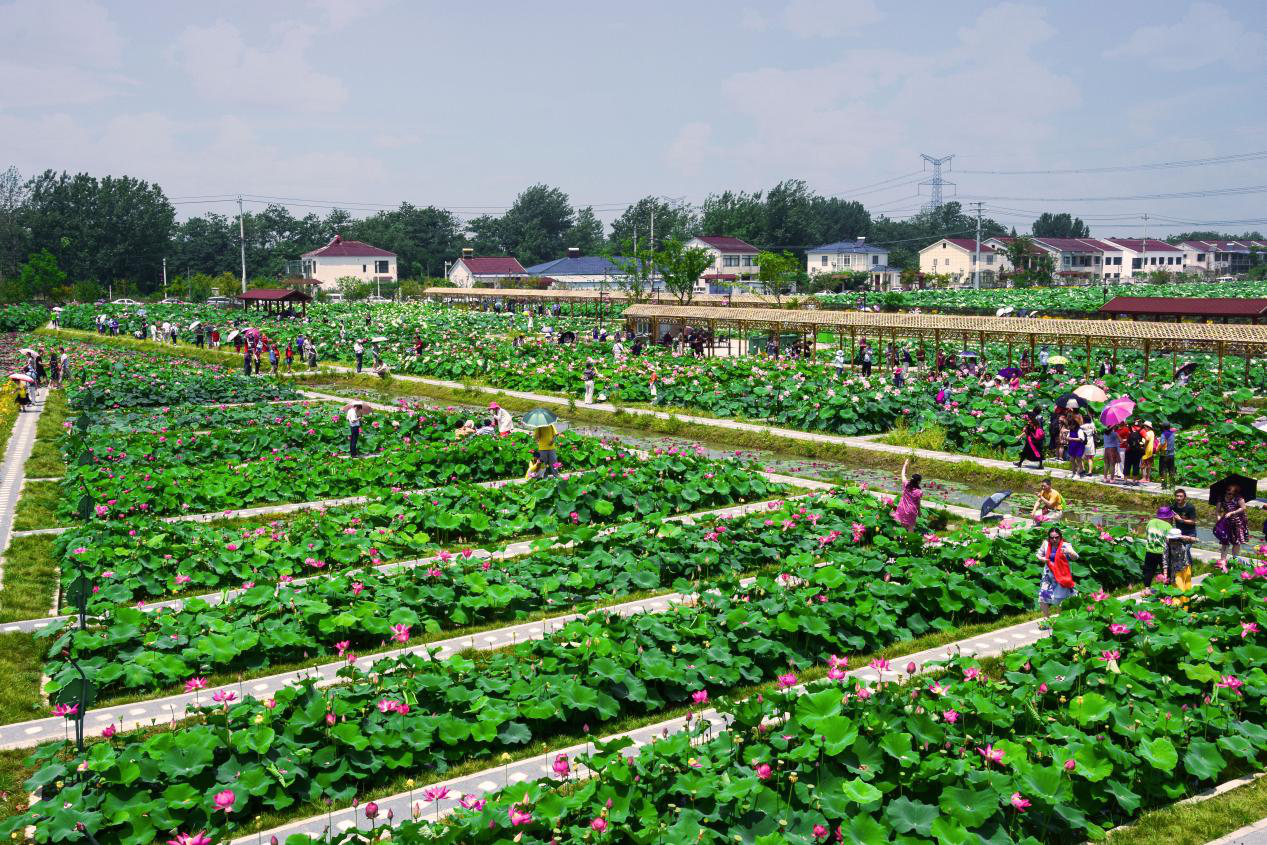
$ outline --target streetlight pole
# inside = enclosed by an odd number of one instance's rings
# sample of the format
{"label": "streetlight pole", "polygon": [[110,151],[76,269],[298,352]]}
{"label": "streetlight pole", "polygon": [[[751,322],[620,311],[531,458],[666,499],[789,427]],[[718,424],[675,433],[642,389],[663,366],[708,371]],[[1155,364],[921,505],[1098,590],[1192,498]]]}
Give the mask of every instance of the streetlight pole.
{"label": "streetlight pole", "polygon": [[245,245],[244,222],[243,200],[240,194],[237,198],[237,202],[239,206],[240,249],[241,261],[241,292],[245,294],[247,287]]}

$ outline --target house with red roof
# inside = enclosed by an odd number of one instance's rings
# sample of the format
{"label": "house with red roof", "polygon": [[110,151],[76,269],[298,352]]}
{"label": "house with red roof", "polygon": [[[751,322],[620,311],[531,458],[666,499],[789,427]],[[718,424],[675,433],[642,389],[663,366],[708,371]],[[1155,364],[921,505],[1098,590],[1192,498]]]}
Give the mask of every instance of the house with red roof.
{"label": "house with red roof", "polygon": [[1123,267],[1120,279],[1138,279],[1157,271],[1169,273],[1184,273],[1184,251],[1178,247],[1161,240],[1130,238],[1102,238],[1103,241],[1121,250],[1124,257]]}
{"label": "house with red roof", "polygon": [[[1117,279],[1121,277],[1123,262],[1123,251],[1120,247],[1098,239],[1085,238],[1030,237],[1034,253],[1051,255],[1056,276],[1071,280],[1086,280]],[[1015,239],[1011,237],[992,237],[985,242],[1006,252]]]}
{"label": "house with red roof", "polygon": [[304,253],[299,262],[289,262],[288,271],[331,287],[340,279],[349,277],[368,282],[395,282],[397,278],[397,256],[391,252],[356,240],[345,240],[337,233],[330,242],[323,247]]}
{"label": "house with red roof", "polygon": [[696,286],[696,293],[727,293],[735,283],[754,282],[758,277],[759,271],[758,258],[759,250],[741,239],[727,236],[698,236],[691,239],[684,246],[688,248],[698,248],[706,250],[713,256],[713,265],[700,278]]}
{"label": "house with red roof", "polygon": [[1186,270],[1198,272],[1211,276],[1226,275],[1236,275],[1247,272],[1253,266],[1267,259],[1267,241],[1245,239],[1232,241],[1188,240],[1177,245],[1184,253],[1184,265]]}
{"label": "house with red roof", "polygon": [[[946,275],[961,283],[970,282],[977,267],[977,241],[972,238],[943,238],[920,250],[920,272],[929,275]],[[1006,253],[1001,249],[984,241],[980,244],[980,269],[983,282],[991,282],[997,273],[1011,270]]]}
{"label": "house with red roof", "polygon": [[531,275],[516,258],[508,256],[480,257],[474,255],[470,248],[463,250],[463,254],[449,269],[448,277],[453,286],[461,288],[484,287],[505,287],[499,282],[509,279],[521,279]]}

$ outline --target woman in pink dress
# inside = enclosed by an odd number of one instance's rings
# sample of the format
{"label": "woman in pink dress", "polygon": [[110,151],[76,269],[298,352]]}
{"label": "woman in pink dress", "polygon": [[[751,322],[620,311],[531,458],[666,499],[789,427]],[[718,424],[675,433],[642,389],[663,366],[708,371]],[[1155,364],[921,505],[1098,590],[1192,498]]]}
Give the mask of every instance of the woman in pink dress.
{"label": "woman in pink dress", "polygon": [[902,493],[897,507],[893,512],[893,519],[909,530],[914,530],[919,515],[922,492],[921,485],[922,477],[918,473],[908,477],[907,472],[909,465],[909,458],[903,464],[901,475]]}

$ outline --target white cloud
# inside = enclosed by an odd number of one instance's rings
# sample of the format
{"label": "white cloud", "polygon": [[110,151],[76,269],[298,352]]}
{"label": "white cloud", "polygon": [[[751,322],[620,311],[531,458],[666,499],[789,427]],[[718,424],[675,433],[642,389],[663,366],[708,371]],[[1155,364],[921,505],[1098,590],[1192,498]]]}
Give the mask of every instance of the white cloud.
{"label": "white cloud", "polygon": [[197,91],[207,99],[226,103],[303,111],[333,111],[341,107],[348,97],[348,90],[339,79],[314,67],[309,59],[320,54],[315,45],[316,28],[304,25],[281,23],[274,38],[263,36],[266,46],[249,46],[239,29],[224,20],[209,26],[191,26],[186,29],[170,52],[171,59],[184,69]]}
{"label": "white cloud", "polygon": [[879,20],[881,16],[873,0],[792,0],[780,15],[783,26],[793,33],[803,37],[834,37],[855,32]]}
{"label": "white cloud", "polygon": [[131,82],[116,70],[123,55],[123,41],[107,10],[93,0],[67,0],[53,4],[36,0],[17,0],[0,6],[0,79],[5,80],[0,95],[0,107],[21,107],[96,103],[116,95],[130,87]]}
{"label": "white cloud", "polygon": [[686,173],[702,150],[742,173],[798,174],[825,192],[843,189],[841,172],[892,174],[917,168],[920,153],[998,155],[1019,167],[1060,129],[1062,116],[1082,102],[1079,90],[1068,76],[1037,59],[1034,48],[1056,35],[1041,8],[1005,3],[984,11],[976,20],[955,32],[948,45],[940,50],[912,52],[844,46],[830,51],[829,63],[797,69],[766,68],[734,75],[724,82],[720,93],[735,121],[722,132],[720,126],[694,122],[684,127],[666,151],[666,161]]}
{"label": "white cloud", "polygon": [[1106,57],[1142,61],[1154,68],[1169,71],[1189,71],[1223,62],[1236,70],[1251,70],[1262,66],[1267,49],[1267,40],[1262,33],[1246,28],[1255,18],[1251,16],[1233,17],[1222,7],[1213,3],[1201,2],[1192,5],[1181,19],[1173,23],[1151,25],[1139,28],[1120,46],[1106,52]]}
{"label": "white cloud", "polygon": [[746,8],[741,12],[740,23],[741,28],[749,31],[760,32],[765,31],[768,26],[768,19],[759,11],[752,8]]}

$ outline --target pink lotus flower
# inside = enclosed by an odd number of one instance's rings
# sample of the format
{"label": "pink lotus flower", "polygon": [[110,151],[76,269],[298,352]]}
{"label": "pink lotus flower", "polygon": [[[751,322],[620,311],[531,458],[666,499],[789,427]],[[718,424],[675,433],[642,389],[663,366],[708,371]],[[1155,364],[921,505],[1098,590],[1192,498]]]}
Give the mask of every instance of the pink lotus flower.
{"label": "pink lotus flower", "polygon": [[334,643],[337,656],[343,656],[344,654],[350,646],[350,641],[346,640]]}
{"label": "pink lotus flower", "polygon": [[366,818],[372,820],[376,818],[378,814],[379,808],[375,802],[372,801],[365,804],[364,811]]}
{"label": "pink lotus flower", "polygon": [[816,839],[823,840],[827,839],[830,834],[830,830],[826,827],[820,824],[815,824],[812,830],[813,835]]}
{"label": "pink lotus flower", "polygon": [[602,833],[606,831],[608,826],[606,820],[601,817],[596,817],[591,821],[590,826],[596,833]]}
{"label": "pink lotus flower", "polygon": [[796,675],[792,673],[788,673],[777,676],[777,684],[780,689],[786,689],[796,685],[798,679]]}
{"label": "pink lotus flower", "polygon": [[978,667],[967,667],[964,671],[965,680],[974,681],[981,677],[981,673]]}
{"label": "pink lotus flower", "polygon": [[513,804],[508,809],[508,817],[513,827],[530,824],[534,819],[530,811],[522,810],[517,805]]}
{"label": "pink lotus flower", "polygon": [[1031,806],[1031,802],[1023,797],[1019,792],[1014,792],[1011,796],[1010,801],[1011,805],[1018,811],[1023,813]]}
{"label": "pink lotus flower", "polygon": [[757,777],[761,780],[768,780],[772,775],[772,768],[767,763],[762,763],[754,765],[754,771]]}
{"label": "pink lotus flower", "polygon": [[167,840],[167,845],[211,845],[212,841],[204,832],[199,832],[195,834],[183,834],[179,833],[171,840]]}
{"label": "pink lotus flower", "polygon": [[56,716],[68,718],[77,714],[78,712],[78,705],[73,705],[59,704],[53,708],[53,714]]}
{"label": "pink lotus flower", "polygon": [[1076,763],[1074,759],[1070,757],[1063,765],[1065,771],[1070,772],[1074,771],[1076,767]]}
{"label": "pink lotus flower", "polygon": [[845,670],[839,666],[832,666],[826,673],[828,679],[836,681],[841,680],[847,677],[847,674]]}
{"label": "pink lotus flower", "polygon": [[1241,635],[1243,639],[1248,637],[1251,634],[1260,632],[1259,626],[1256,623],[1251,621],[1252,622],[1245,622],[1241,623],[1241,629],[1242,627]]}
{"label": "pink lotus flower", "polygon": [[976,749],[987,761],[997,763],[1002,763],[1004,757],[1004,753],[1002,749],[994,749],[991,743],[982,748]]}
{"label": "pink lotus flower", "polygon": [[206,688],[207,684],[207,680],[202,677],[192,677],[186,681],[184,689],[187,693],[192,692]]}
{"label": "pink lotus flower", "polygon": [[1115,635],[1122,635],[1129,634],[1132,629],[1125,625],[1118,623],[1112,623],[1109,628],[1111,633]]}
{"label": "pink lotus flower", "polygon": [[237,694],[234,692],[221,689],[215,692],[212,697],[214,702],[227,704],[237,699]]}
{"label": "pink lotus flower", "polygon": [[701,689],[692,693],[692,701],[696,704],[702,704],[707,702],[709,697],[706,690]]}
{"label": "pink lotus flower", "polygon": [[942,715],[943,719],[949,724],[953,724],[957,722],[960,714],[956,710],[950,709],[943,712]]}
{"label": "pink lotus flower", "polygon": [[392,626],[391,630],[394,632],[392,638],[394,641],[404,643],[410,639],[410,634],[411,626],[403,624],[397,624]]}
{"label": "pink lotus flower", "polygon": [[1243,682],[1233,675],[1226,675],[1220,677],[1220,681],[1215,687],[1228,689],[1239,697],[1241,694],[1239,690],[1243,686]]}
{"label": "pink lotus flower", "polygon": [[571,772],[567,754],[559,753],[555,758],[552,764],[552,769],[560,778],[566,778]]}
{"label": "pink lotus flower", "polygon": [[[425,801],[432,803],[446,799],[450,796],[450,791],[447,787],[441,786],[428,787],[423,791],[422,796]],[[475,809],[481,809],[484,803],[483,800],[479,800],[479,807]],[[463,806],[468,806],[464,803]],[[476,796],[469,796],[473,798]]]}
{"label": "pink lotus flower", "polygon": [[351,584],[351,589],[354,596],[358,596],[366,588],[362,582],[355,582]]}
{"label": "pink lotus flower", "polygon": [[1118,660],[1120,657],[1120,651],[1116,650],[1106,650],[1102,652],[1100,659],[1105,662],[1114,661]]}
{"label": "pink lotus flower", "polygon": [[112,724],[106,726],[102,731],[102,736],[108,739],[114,736],[117,732],[117,728]]}
{"label": "pink lotus flower", "polygon": [[[466,809],[477,811],[481,811],[486,804],[486,800],[473,794],[463,794],[458,801],[459,805]],[[426,793],[424,791],[424,798]]]}
{"label": "pink lotus flower", "polygon": [[236,798],[235,793],[231,790],[226,789],[218,793],[214,797],[214,802],[216,809],[221,810],[227,813],[232,811],[235,803]]}

